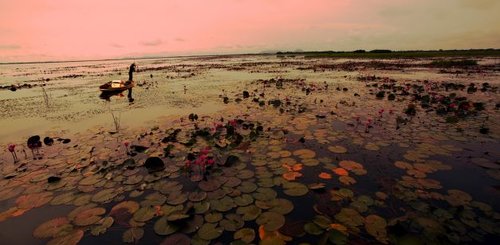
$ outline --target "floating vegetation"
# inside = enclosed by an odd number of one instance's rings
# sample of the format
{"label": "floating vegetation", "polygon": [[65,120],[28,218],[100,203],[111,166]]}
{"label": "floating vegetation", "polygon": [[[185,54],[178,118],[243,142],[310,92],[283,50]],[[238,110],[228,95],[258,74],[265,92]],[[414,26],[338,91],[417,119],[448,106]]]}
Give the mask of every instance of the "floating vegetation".
{"label": "floating vegetation", "polygon": [[[300,244],[467,244],[488,243],[500,237],[497,191],[500,178],[500,166],[495,148],[498,144],[497,108],[489,102],[498,99],[495,85],[409,80],[363,75],[361,71],[349,84],[286,78],[259,79],[225,89],[217,100],[225,109],[222,114],[185,113],[181,118],[174,117],[156,122],[151,127],[137,128],[122,127],[120,117],[113,114],[115,128],[111,134],[105,129],[87,131],[70,139],[45,137],[43,146],[40,136],[2,148],[0,191],[0,226],[14,219],[27,218],[51,208],[62,208],[39,223],[32,232],[34,239],[44,239],[50,244],[104,243],[111,237],[122,239],[114,243],[161,244]],[[335,64],[303,68],[300,62],[284,62],[283,65],[301,70],[342,68],[349,71],[360,69],[358,64]],[[254,67],[272,66],[273,62],[233,64],[219,67],[226,70],[261,72]],[[481,65],[437,61],[433,65],[442,68],[481,67]],[[147,69],[152,71],[172,69],[154,66]],[[186,67],[176,67],[186,72]],[[27,156],[25,149],[33,153]]]}

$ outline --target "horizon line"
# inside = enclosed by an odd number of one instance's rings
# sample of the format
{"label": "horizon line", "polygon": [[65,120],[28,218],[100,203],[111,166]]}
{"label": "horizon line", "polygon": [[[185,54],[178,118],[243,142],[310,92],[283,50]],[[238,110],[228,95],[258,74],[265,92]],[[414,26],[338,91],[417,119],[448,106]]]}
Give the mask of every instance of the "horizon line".
{"label": "horizon line", "polygon": [[221,56],[228,57],[226,56],[245,55],[273,55],[284,54],[317,53],[329,52],[332,53],[354,53],[361,50],[366,51],[366,53],[377,50],[385,50],[389,51],[393,53],[404,52],[435,52],[458,51],[500,51],[500,48],[471,48],[469,49],[441,49],[419,50],[401,50],[379,49],[374,49],[369,51],[362,49],[351,50],[347,51],[322,50],[305,50],[297,49],[293,51],[265,51],[250,53],[241,53],[211,54],[195,54],[187,55],[157,56],[126,57],[116,58],[88,59],[84,59],[78,60],[79,59],[59,60],[33,61],[22,61],[4,62],[0,62],[0,65],[31,64],[50,63],[71,63],[82,62],[105,61],[131,60],[133,59],[137,60],[158,59],[179,58],[202,57],[217,56]]}

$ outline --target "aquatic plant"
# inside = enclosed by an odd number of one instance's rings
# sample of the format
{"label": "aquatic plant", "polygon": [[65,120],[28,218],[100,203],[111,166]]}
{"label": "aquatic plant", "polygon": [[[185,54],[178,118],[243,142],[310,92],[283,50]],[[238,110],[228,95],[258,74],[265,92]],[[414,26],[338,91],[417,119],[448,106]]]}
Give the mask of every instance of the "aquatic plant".
{"label": "aquatic plant", "polygon": [[15,149],[16,145],[14,144],[9,144],[8,146],[8,150],[12,155],[14,162],[14,163],[18,162],[17,153],[16,155]]}

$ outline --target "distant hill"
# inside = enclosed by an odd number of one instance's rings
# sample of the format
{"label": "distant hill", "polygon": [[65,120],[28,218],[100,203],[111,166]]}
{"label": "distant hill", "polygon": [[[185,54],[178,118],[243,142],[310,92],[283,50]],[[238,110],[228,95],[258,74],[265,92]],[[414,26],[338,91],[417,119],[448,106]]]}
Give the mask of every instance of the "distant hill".
{"label": "distant hill", "polygon": [[406,58],[421,58],[444,57],[500,57],[500,49],[480,49],[458,50],[419,50],[399,51],[395,51],[384,49],[378,49],[369,51],[364,50],[346,51],[305,51],[295,52],[297,51],[289,52],[277,52],[276,55],[280,57],[293,56],[301,56],[315,58],[321,57],[356,58]]}

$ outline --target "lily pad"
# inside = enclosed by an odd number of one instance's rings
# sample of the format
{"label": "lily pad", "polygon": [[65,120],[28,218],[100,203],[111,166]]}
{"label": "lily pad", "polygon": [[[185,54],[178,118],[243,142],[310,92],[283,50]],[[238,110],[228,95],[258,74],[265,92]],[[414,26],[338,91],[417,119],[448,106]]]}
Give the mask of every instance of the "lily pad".
{"label": "lily pad", "polygon": [[82,230],[78,229],[76,230],[74,230],[68,234],[67,235],[58,237],[51,240],[46,244],[48,245],[75,245],[79,243],[79,242],[82,238],[84,234],[84,233]]}
{"label": "lily pad", "polygon": [[257,218],[256,223],[259,225],[263,225],[265,230],[268,231],[275,231],[282,227],[285,223],[285,217],[281,214],[274,212],[264,212]]}
{"label": "lily pad", "polygon": [[64,193],[54,197],[51,201],[50,204],[53,205],[57,205],[70,204],[76,197],[73,192],[68,192]]}
{"label": "lily pad", "polygon": [[180,227],[171,222],[168,221],[166,216],[163,216],[155,222],[154,227],[154,231],[159,235],[168,235],[172,234],[176,232],[180,229]]}
{"label": "lily pad", "polygon": [[141,228],[135,227],[131,227],[133,228],[129,228],[123,235],[123,242],[128,243],[136,243],[142,238],[144,234],[144,230]]}
{"label": "lily pad", "polygon": [[26,195],[19,196],[16,200],[16,204],[19,209],[24,209],[28,210],[30,209],[39,207],[44,205],[53,199],[52,193],[48,192],[41,192],[43,193],[39,193]]}
{"label": "lily pad", "polygon": [[197,233],[200,238],[206,240],[212,240],[217,238],[223,233],[223,229],[215,224],[210,223],[206,223],[201,226]]}
{"label": "lily pad", "polygon": [[187,194],[178,192],[179,193],[173,193],[169,195],[167,199],[167,203],[171,205],[177,205],[182,204],[187,201]]}
{"label": "lily pad", "polygon": [[365,228],[368,233],[374,237],[380,242],[386,244],[387,242],[387,233],[386,228],[387,224],[384,218],[381,217],[376,215],[370,215],[365,218]]}
{"label": "lily pad", "polygon": [[286,199],[279,198],[271,201],[270,204],[274,206],[267,211],[274,212],[284,215],[290,213],[294,208],[294,206],[292,202]]}
{"label": "lily pad", "polygon": [[293,152],[293,155],[297,156],[302,159],[307,159],[314,158],[316,155],[317,154],[313,151],[309,149],[301,149]]}
{"label": "lily pad", "polygon": [[351,228],[359,226],[363,224],[364,223],[364,219],[356,210],[349,208],[342,208],[340,212],[339,213],[335,215],[335,218],[346,226]]}
{"label": "lily pad", "polygon": [[293,182],[289,182],[284,184],[283,183],[284,191],[283,191],[286,195],[291,196],[302,196],[308,193],[309,191],[308,187],[306,185],[299,183]]}
{"label": "lily pad", "polygon": [[91,175],[82,179],[79,183],[79,185],[93,185],[102,180],[102,176],[98,175]]}
{"label": "lily pad", "polygon": [[308,234],[315,235],[319,235],[323,233],[324,233],[324,229],[323,229],[319,226],[314,223],[311,222],[304,225],[304,229]]}
{"label": "lily pad", "polygon": [[249,244],[254,241],[256,235],[254,230],[250,228],[244,228],[239,230],[234,233],[233,238],[236,240],[240,240],[248,244]]}
{"label": "lily pad", "polygon": [[152,207],[148,206],[146,207],[142,207],[134,213],[133,218],[136,221],[141,222],[145,222],[151,219],[155,216],[156,212],[156,210]]}
{"label": "lily pad", "polygon": [[100,219],[101,221],[101,216],[99,215],[102,215],[107,211],[103,208],[96,207],[96,208],[87,209],[82,211],[75,216],[73,222],[75,225],[82,226],[86,226],[97,223]]}
{"label": "lily pad", "polygon": [[202,201],[207,197],[207,193],[202,191],[203,192],[193,192],[189,194],[188,199],[193,202],[198,202]]}
{"label": "lily pad", "polygon": [[110,212],[110,215],[112,215],[118,211],[118,210],[123,209],[128,210],[126,211],[130,214],[134,214],[139,208],[139,204],[137,202],[133,201],[124,201],[119,203],[114,206],[113,207]]}
{"label": "lily pad", "polygon": [[116,189],[105,189],[95,194],[91,199],[93,202],[102,203],[107,203],[111,201],[115,197],[119,194]]}
{"label": "lily pad", "polygon": [[244,223],[244,222],[241,216],[237,214],[231,213],[232,214],[227,214],[224,219],[220,221],[219,225],[225,229],[223,230],[230,231],[235,231],[243,227]]}
{"label": "lily pad", "polygon": [[243,207],[238,207],[236,211],[236,213],[242,215],[242,219],[245,221],[249,221],[254,220],[261,214],[262,210],[258,207],[254,205],[251,205]]}
{"label": "lily pad", "polygon": [[222,184],[218,180],[214,179],[209,179],[211,180],[203,181],[199,182],[199,188],[204,191],[208,192],[217,190],[218,189],[219,189]]}
{"label": "lily pad", "polygon": [[112,226],[114,222],[114,219],[111,217],[107,217],[102,219],[97,223],[98,225],[91,228],[91,234],[95,236],[101,235],[105,233],[106,232],[108,228]]}
{"label": "lily pad", "polygon": [[225,197],[219,200],[212,200],[211,203],[211,207],[213,207],[213,209],[218,211],[221,212],[226,212],[232,209],[235,205],[234,201],[230,198],[229,197]]}
{"label": "lily pad", "polygon": [[330,146],[329,145],[328,150],[334,153],[341,154],[348,152],[346,148],[342,146],[337,145],[335,146]]}
{"label": "lily pad", "polygon": [[141,202],[141,206],[152,206],[163,205],[167,199],[168,198],[164,195],[159,193],[160,192],[155,192],[146,196],[144,201]]}
{"label": "lily pad", "polygon": [[45,222],[38,226],[33,232],[33,236],[37,238],[49,238],[67,235],[67,234],[73,230],[73,226],[71,225],[69,220],[65,217],[58,217]]}
{"label": "lily pad", "polygon": [[236,197],[233,199],[236,205],[241,206],[246,206],[252,204],[254,201],[253,197],[251,195],[247,194],[243,194],[243,195]]}

